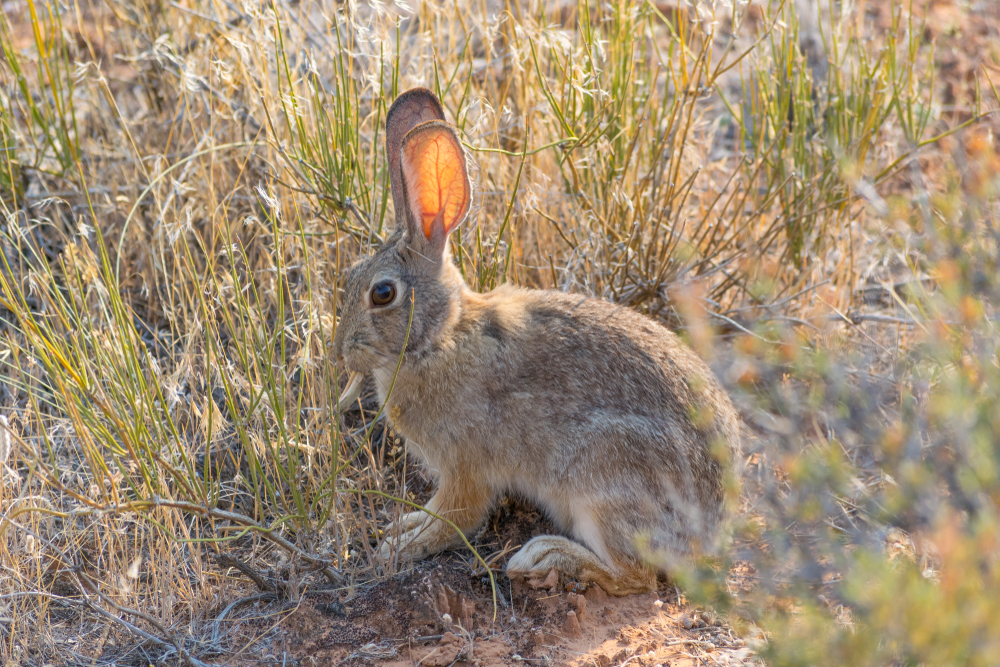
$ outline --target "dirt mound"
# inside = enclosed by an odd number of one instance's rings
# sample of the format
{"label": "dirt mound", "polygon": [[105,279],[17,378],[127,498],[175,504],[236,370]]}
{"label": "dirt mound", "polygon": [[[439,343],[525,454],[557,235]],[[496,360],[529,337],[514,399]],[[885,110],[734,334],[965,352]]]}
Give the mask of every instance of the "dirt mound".
{"label": "dirt mound", "polygon": [[639,665],[694,664],[707,653],[719,664],[740,664],[750,653],[717,617],[700,613],[678,600],[676,589],[669,585],[654,594],[616,598],[609,597],[598,587],[568,586],[583,593],[568,591],[552,576],[552,588],[535,590],[498,576],[497,605],[494,611],[490,581],[455,559],[444,562],[420,563],[412,570],[377,583],[351,596],[328,593],[307,593],[282,624],[280,634],[286,657],[311,665],[419,665],[438,667],[455,664],[490,665],[525,663],[611,666],[628,662]]}

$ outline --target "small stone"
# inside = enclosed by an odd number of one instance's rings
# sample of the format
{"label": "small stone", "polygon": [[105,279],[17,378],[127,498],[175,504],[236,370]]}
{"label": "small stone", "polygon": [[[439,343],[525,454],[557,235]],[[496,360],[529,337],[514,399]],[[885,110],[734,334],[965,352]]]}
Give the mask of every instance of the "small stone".
{"label": "small stone", "polygon": [[[451,604],[447,592],[444,587],[437,588],[437,603],[439,611],[444,615],[450,616]],[[450,618],[447,622],[451,623]]]}
{"label": "small stone", "polygon": [[572,637],[577,637],[581,635],[582,631],[576,612],[572,611],[568,611],[566,621],[565,628],[566,634]]}
{"label": "small stone", "polygon": [[461,603],[462,613],[462,627],[468,630],[473,630],[474,615],[476,610],[475,603],[462,597]]}
{"label": "small stone", "polygon": [[587,600],[585,596],[571,593],[568,597],[569,604],[573,606],[580,620],[582,621],[586,619]]}
{"label": "small stone", "polygon": [[611,667],[612,661],[610,657],[604,654],[599,654],[595,657],[595,661],[598,667]]}
{"label": "small stone", "polygon": [[534,573],[526,578],[526,583],[533,589],[547,589],[551,593],[556,593],[558,588],[559,574],[557,569],[553,568],[548,571],[544,577]]}
{"label": "small stone", "polygon": [[693,620],[689,617],[685,617],[682,622],[683,627],[688,630],[690,630],[694,625],[694,624]]}
{"label": "small stone", "polygon": [[539,587],[549,589],[550,593],[554,593],[558,586],[558,570],[552,567]]}
{"label": "small stone", "polygon": [[662,600],[658,599],[657,599],[653,602],[653,606],[657,608],[658,609],[662,608],[663,604]]}
{"label": "small stone", "polygon": [[448,645],[452,643],[456,640],[456,636],[451,632],[445,632],[442,636],[439,643],[442,645]]}
{"label": "small stone", "polygon": [[591,604],[596,604],[608,601],[607,593],[598,585],[595,584],[588,587],[585,593],[585,596]]}

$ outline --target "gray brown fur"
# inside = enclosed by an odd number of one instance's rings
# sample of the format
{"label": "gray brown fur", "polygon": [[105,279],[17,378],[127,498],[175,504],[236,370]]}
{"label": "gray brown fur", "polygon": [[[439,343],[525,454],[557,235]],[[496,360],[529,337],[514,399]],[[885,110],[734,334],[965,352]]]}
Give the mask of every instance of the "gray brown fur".
{"label": "gray brown fur", "polygon": [[[446,238],[427,239],[410,214],[405,186],[396,202],[397,230],[377,253],[353,266],[347,277],[341,318],[334,341],[335,353],[352,371],[371,372],[393,425],[435,478],[438,489],[427,508],[469,532],[480,526],[496,500],[509,492],[537,502],[568,536],[540,536],[527,543],[507,564],[510,575],[540,578],[554,567],[574,578],[595,581],[613,595],[649,590],[655,583],[655,570],[643,560],[644,549],[669,559],[714,549],[726,509],[725,478],[739,444],[740,423],[735,409],[706,364],[670,331],[630,309],[580,295],[503,286],[483,295],[469,290],[447,255]],[[452,528],[420,511],[403,516],[383,546],[383,554],[417,559],[462,543]],[[400,295],[388,308],[372,308],[369,294],[374,283],[392,280]],[[389,388],[406,335],[413,303],[407,348],[390,394]],[[390,127],[387,136],[410,133],[411,127]],[[432,94],[410,92],[410,104]]]}

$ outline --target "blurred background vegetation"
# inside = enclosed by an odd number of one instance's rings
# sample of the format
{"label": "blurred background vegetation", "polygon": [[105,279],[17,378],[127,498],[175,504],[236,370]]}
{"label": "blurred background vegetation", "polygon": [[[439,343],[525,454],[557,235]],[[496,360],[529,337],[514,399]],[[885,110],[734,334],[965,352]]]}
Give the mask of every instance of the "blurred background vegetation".
{"label": "blurred background vegetation", "polygon": [[505,282],[591,294],[636,308],[683,332],[731,389],[754,436],[745,449],[743,505],[728,555],[677,575],[688,597],[721,610],[769,665],[994,664],[1000,652],[1000,359],[997,355],[998,243],[997,75],[1000,71],[1000,10],[991,3],[800,0],[735,2],[376,3],[108,0],[103,3],[9,0],[0,23],[0,254],[0,654],[9,664],[77,661],[72,640],[113,621],[124,639],[106,655],[127,656],[129,642],[158,646],[161,659],[206,660],[234,646],[212,632],[213,609],[243,591],[208,556],[233,553],[257,568],[272,567],[296,589],[298,578],[318,577],[339,587],[392,573],[373,547],[401,497],[417,502],[427,497],[370,397],[340,415],[335,402],[344,382],[328,353],[342,271],[388,233],[392,216],[381,131],[395,94],[417,84],[436,90],[476,162],[477,200],[452,250],[470,286],[483,291]]}

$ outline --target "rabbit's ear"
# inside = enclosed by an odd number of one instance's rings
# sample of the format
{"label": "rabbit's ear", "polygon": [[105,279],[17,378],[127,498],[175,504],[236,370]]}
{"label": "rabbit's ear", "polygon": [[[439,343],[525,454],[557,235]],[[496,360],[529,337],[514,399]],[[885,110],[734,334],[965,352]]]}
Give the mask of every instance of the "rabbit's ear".
{"label": "rabbit's ear", "polygon": [[431,121],[419,125],[410,131],[403,140],[401,158],[408,235],[411,243],[418,243],[435,261],[444,255],[447,237],[467,216],[471,202],[471,184],[468,173],[465,154],[456,130],[445,122]]}
{"label": "rabbit's ear", "polygon": [[386,116],[386,155],[389,161],[390,177],[394,207],[398,227],[405,225],[405,204],[403,193],[402,174],[400,164],[400,154],[403,141],[409,131],[421,123],[436,120],[445,120],[443,109],[437,97],[427,88],[413,88],[401,94],[395,99]]}

